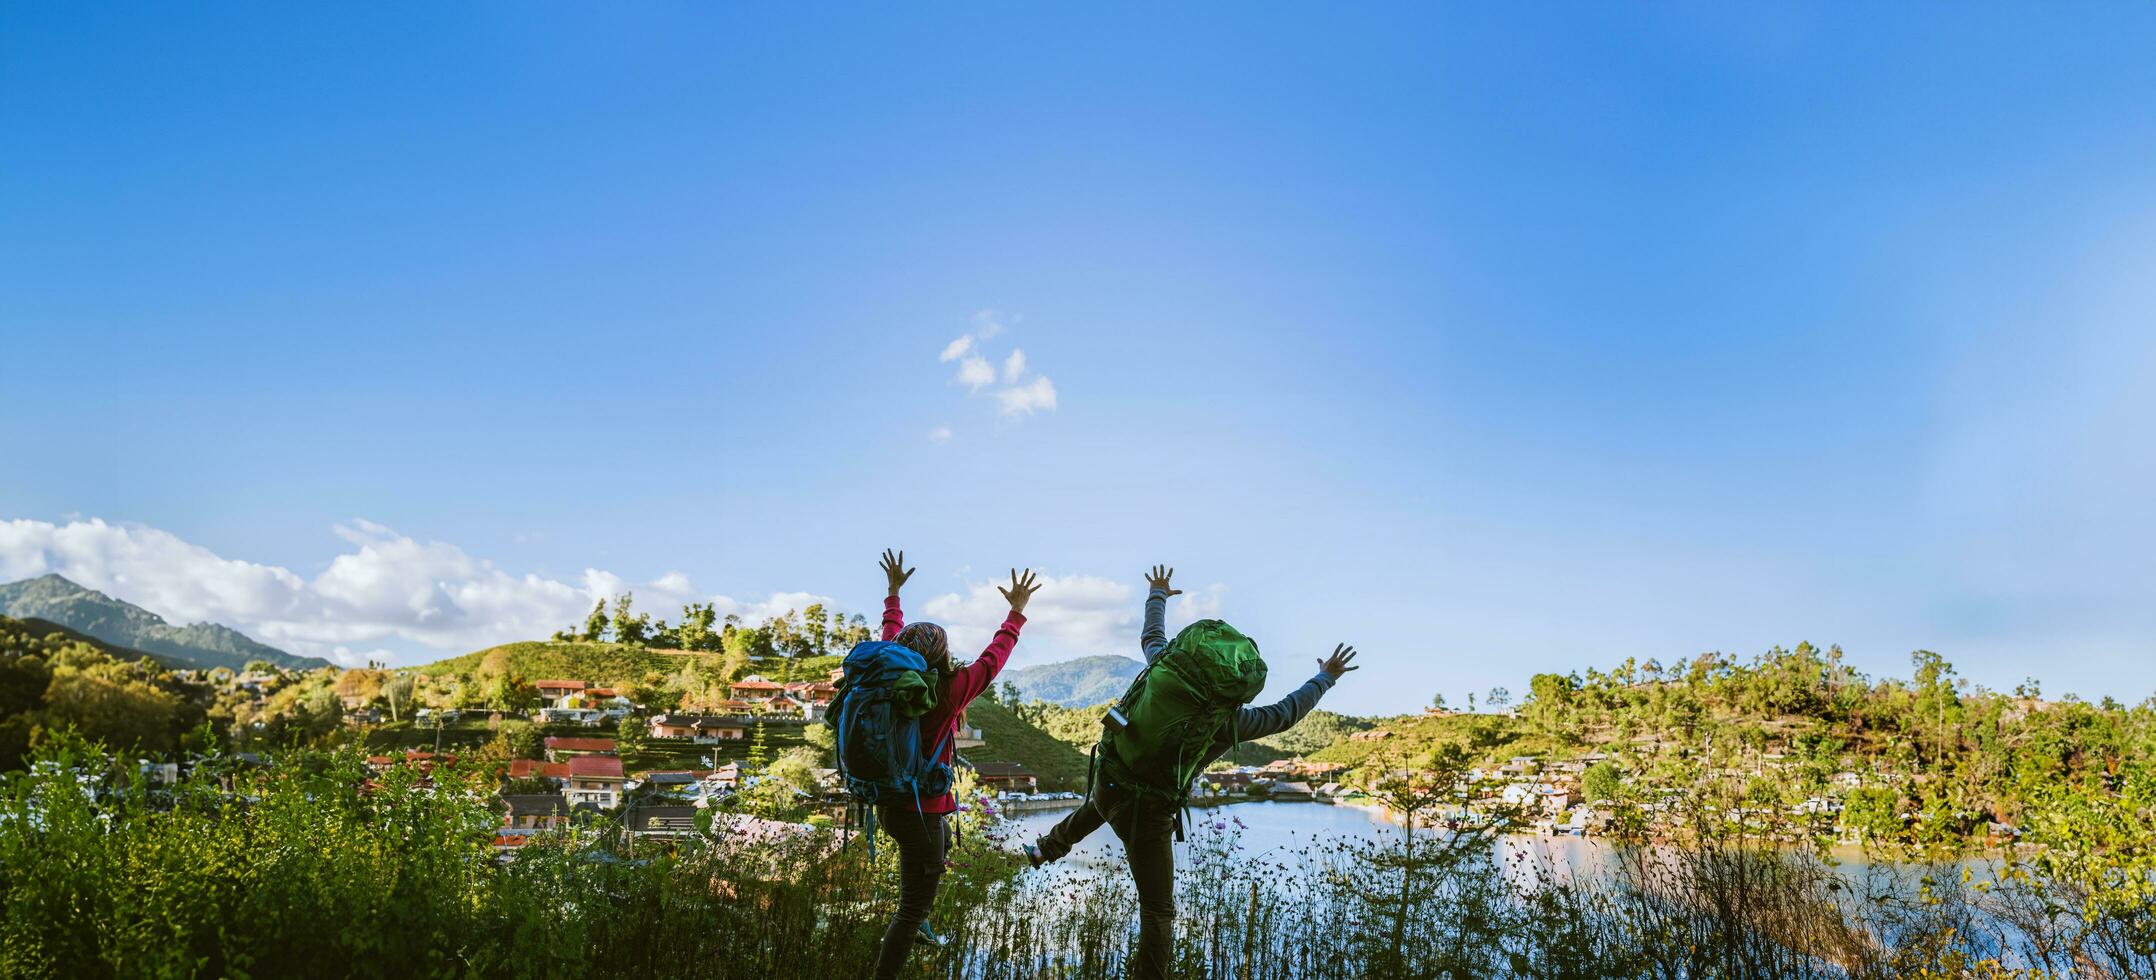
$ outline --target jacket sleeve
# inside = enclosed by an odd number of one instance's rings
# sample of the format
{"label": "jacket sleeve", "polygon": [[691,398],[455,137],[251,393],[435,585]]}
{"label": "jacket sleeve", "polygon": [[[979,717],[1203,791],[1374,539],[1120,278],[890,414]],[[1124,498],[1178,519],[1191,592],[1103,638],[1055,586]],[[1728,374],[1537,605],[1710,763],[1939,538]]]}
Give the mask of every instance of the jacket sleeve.
{"label": "jacket sleeve", "polygon": [[882,640],[886,642],[894,640],[905,624],[901,607],[900,597],[895,594],[886,597],[881,625]]}
{"label": "jacket sleeve", "polygon": [[1296,690],[1278,702],[1260,707],[1245,707],[1238,712],[1236,738],[1241,742],[1279,733],[1292,727],[1313,709],[1320,699],[1336,682],[1330,675],[1320,672]]}
{"label": "jacket sleeve", "polygon": [[950,694],[951,712],[961,711],[991,685],[1000,672],[1014,648],[1026,619],[1021,613],[1011,612],[980,657],[958,670],[953,677]]}
{"label": "jacket sleeve", "polygon": [[1164,589],[1156,587],[1150,590],[1145,604],[1144,625],[1141,635],[1141,648],[1148,665],[1165,651],[1168,641],[1164,625],[1164,619],[1167,594]]}

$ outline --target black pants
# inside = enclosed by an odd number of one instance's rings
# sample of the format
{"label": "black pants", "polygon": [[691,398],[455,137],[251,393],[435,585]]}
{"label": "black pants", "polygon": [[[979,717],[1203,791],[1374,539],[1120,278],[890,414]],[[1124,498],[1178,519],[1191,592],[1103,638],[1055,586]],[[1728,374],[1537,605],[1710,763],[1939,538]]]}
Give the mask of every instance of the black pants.
{"label": "black pants", "polygon": [[874,973],[876,980],[896,979],[910,952],[920,925],[928,919],[944,871],[948,832],[943,814],[920,814],[885,802],[876,806],[877,825],[899,845],[900,896],[898,907],[882,939]]}
{"label": "black pants", "polygon": [[1123,844],[1139,900],[1139,942],[1130,977],[1134,980],[1162,980],[1167,977],[1173,946],[1175,912],[1174,891],[1174,859],[1175,809],[1159,801],[1139,799],[1108,784],[1097,785],[1091,797],[1036,842],[1045,860],[1056,860],[1066,855],[1080,841],[1105,824],[1110,825]]}

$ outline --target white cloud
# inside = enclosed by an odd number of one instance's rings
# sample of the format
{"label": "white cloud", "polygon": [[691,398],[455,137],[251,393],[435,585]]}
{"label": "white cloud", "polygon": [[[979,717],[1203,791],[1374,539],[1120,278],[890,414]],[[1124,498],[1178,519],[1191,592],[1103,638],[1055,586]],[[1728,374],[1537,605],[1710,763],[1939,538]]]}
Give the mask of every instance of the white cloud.
{"label": "white cloud", "polygon": [[338,555],[312,580],[281,567],[228,559],[157,528],[92,519],[58,524],[28,520],[0,521],[0,582],[52,572],[148,609],[177,624],[207,621],[230,625],[273,646],[346,664],[402,659],[383,644],[415,644],[447,656],[513,640],[539,638],[582,620],[596,601],[633,590],[640,610],[673,620],[688,601],[711,601],[722,614],[735,611],[751,622],[816,602],[837,608],[830,598],[792,591],[754,602],[700,593],[686,575],[672,570],[651,583],[633,584],[606,570],[587,569],[578,583],[508,573],[447,543],[419,541],[372,522],[357,520],[332,528],[353,549]]}
{"label": "white cloud", "polygon": [[992,339],[1004,331],[1005,325],[997,311],[990,309],[983,309],[973,314],[972,321],[975,326],[975,334],[981,339]]}
{"label": "white cloud", "polygon": [[1054,410],[1057,406],[1057,392],[1049,378],[1041,376],[1029,383],[1005,388],[996,392],[999,411],[1006,416],[1029,415],[1039,410]]}
{"label": "white cloud", "polygon": [[948,362],[958,359],[973,350],[975,343],[975,337],[971,334],[964,334],[949,343],[939,355],[939,362]]}
{"label": "white cloud", "polygon": [[984,358],[977,356],[968,356],[961,363],[957,373],[954,378],[954,382],[967,385],[970,391],[976,391],[982,387],[994,382],[996,375],[993,366]]}
{"label": "white cloud", "polygon": [[1015,384],[1025,373],[1027,365],[1026,357],[1022,349],[1014,348],[1003,364],[1002,377],[1005,384]]}
{"label": "white cloud", "polygon": [[935,427],[928,433],[928,437],[931,442],[940,444],[950,442],[954,435],[952,428],[948,424]]}

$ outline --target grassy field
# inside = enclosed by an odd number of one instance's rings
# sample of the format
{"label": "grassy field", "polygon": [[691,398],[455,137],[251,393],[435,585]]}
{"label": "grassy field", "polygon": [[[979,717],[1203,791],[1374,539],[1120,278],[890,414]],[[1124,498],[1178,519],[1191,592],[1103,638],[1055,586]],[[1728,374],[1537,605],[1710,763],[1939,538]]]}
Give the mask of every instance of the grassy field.
{"label": "grassy field", "polygon": [[963,753],[970,761],[1020,762],[1039,775],[1043,790],[1084,790],[1087,761],[1086,755],[1037,727],[1026,724],[1000,704],[983,699],[974,701],[967,709],[968,723],[981,729],[987,745]]}
{"label": "grassy field", "polygon": [[519,673],[530,680],[558,678],[579,679],[598,684],[623,683],[638,680],[653,672],[668,674],[678,672],[686,659],[705,660],[715,665],[722,659],[720,654],[653,650],[641,647],[602,643],[541,641],[524,641],[498,646],[421,666],[417,672],[432,676],[497,676]]}

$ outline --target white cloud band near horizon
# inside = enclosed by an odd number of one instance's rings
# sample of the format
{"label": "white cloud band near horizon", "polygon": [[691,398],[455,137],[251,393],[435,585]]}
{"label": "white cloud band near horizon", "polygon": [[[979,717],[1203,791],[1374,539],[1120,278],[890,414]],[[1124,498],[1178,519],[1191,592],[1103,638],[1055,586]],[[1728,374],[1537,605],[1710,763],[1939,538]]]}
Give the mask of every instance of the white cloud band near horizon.
{"label": "white cloud band near horizon", "polygon": [[596,601],[633,591],[640,610],[672,620],[689,601],[710,601],[721,615],[734,613],[751,622],[819,602],[840,609],[832,598],[801,591],[778,591],[756,601],[702,593],[679,571],[637,584],[609,571],[588,567],[578,582],[509,573],[448,543],[415,539],[361,518],[332,528],[349,547],[312,580],[283,567],[228,558],[158,528],[91,518],[61,524],[23,519],[0,522],[0,582],[53,573],[154,612],[177,625],[206,621],[221,623],[294,654],[323,657],[350,667],[374,659],[396,664],[420,663],[383,644],[416,645],[448,657],[514,640],[539,639],[582,621]]}
{"label": "white cloud band near horizon", "polygon": [[[672,621],[685,603],[705,601],[752,624],[817,603],[877,620],[881,609],[856,609],[825,594],[779,590],[753,601],[699,591],[687,575],[676,570],[642,583],[590,566],[576,582],[508,572],[447,542],[419,540],[362,518],[329,529],[346,546],[312,579],[284,567],[230,558],[154,526],[90,518],[58,523],[27,519],[0,520],[0,583],[52,573],[152,611],[176,625],[214,621],[288,652],[354,667],[372,661],[409,666],[509,642],[544,638],[559,629],[580,624],[595,602],[632,591],[639,610]],[[1130,584],[1091,575],[1042,575],[1042,589],[1029,604],[1027,629],[1013,662],[1022,665],[1096,653],[1137,656],[1143,594]],[[964,660],[984,648],[1009,611],[995,581],[966,584],[965,591],[910,598],[912,618],[936,620],[949,630],[955,652]],[[1216,583],[1178,598],[1170,610],[1176,621],[1219,615],[1227,587]]]}

